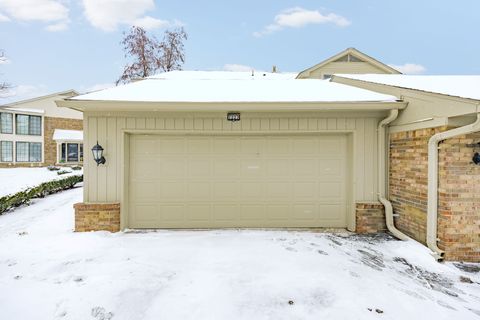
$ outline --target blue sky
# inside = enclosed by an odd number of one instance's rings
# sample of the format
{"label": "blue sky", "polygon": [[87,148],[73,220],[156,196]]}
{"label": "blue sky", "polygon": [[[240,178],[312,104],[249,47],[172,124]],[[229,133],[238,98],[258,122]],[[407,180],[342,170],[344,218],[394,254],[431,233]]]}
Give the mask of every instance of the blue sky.
{"label": "blue sky", "polygon": [[270,70],[273,64],[281,71],[300,71],[348,47],[354,47],[388,64],[402,67],[409,73],[438,74],[480,74],[480,44],[477,25],[480,17],[480,0],[408,0],[396,1],[374,0],[311,0],[299,1],[277,0],[208,1],[100,0],[0,0],[0,48],[4,50],[8,60],[0,64],[0,80],[6,80],[15,86],[11,92],[12,96],[0,102],[24,98],[72,88],[82,91],[103,87],[114,82],[120,75],[125,61],[120,44],[122,33],[133,24],[145,26],[150,32],[160,38],[166,27],[183,25],[189,35],[186,45],[186,63],[183,69],[200,70],[240,69],[245,66],[259,70]]}

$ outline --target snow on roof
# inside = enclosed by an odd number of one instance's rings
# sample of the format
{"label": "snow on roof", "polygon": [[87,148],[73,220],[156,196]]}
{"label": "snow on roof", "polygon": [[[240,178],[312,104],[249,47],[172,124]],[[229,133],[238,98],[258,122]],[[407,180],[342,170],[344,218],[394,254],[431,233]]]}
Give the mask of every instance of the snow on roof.
{"label": "snow on roof", "polygon": [[246,72],[224,71],[174,71],[161,73],[147,78],[150,79],[155,79],[178,80],[269,80],[290,79],[294,79],[297,75],[297,73],[276,73],[257,71],[252,71]]}
{"label": "snow on roof", "polygon": [[1,109],[14,112],[18,112],[33,113],[44,114],[45,112],[44,110],[38,109],[19,108],[10,107],[4,107]]}
{"label": "snow on roof", "polygon": [[480,75],[449,75],[445,76],[429,75],[401,75],[359,74],[339,74],[336,76],[357,80],[393,86],[401,88],[411,89],[429,92],[458,97],[477,100],[480,100]]}
{"label": "snow on roof", "polygon": [[[204,72],[176,71],[155,76],[121,86],[89,93],[71,98],[70,100],[108,101],[153,102],[297,102],[374,102],[397,101],[394,96],[386,95],[367,90],[323,80],[313,79],[300,79],[289,78],[283,74],[269,74],[265,76],[254,76],[252,81],[251,73],[245,72]],[[262,79],[272,79],[266,82]]]}
{"label": "snow on roof", "polygon": [[82,141],[83,139],[83,131],[75,130],[71,130],[55,129],[53,137],[53,140],[58,141],[62,140],[63,141]]}

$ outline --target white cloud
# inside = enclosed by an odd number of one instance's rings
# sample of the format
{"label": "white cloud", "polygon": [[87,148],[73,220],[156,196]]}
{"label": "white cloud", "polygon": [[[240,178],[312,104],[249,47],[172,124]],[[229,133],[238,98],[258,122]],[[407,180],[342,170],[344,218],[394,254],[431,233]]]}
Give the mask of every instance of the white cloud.
{"label": "white cloud", "polygon": [[149,11],[155,9],[155,4],[153,0],[82,0],[84,9],[84,13],[88,21],[95,27],[108,32],[117,30],[116,29],[121,25],[133,26],[134,25],[142,27],[146,29],[152,29],[172,26],[181,24],[177,21],[172,22],[155,18],[144,14]]}
{"label": "white cloud", "polygon": [[324,14],[317,10],[309,10],[299,7],[294,8],[286,9],[274,17],[274,23],[266,26],[263,30],[254,33],[254,37],[261,37],[281,30],[285,28],[300,28],[310,24],[325,24],[329,23],[341,27],[348,27],[351,23],[347,18],[333,13]]}
{"label": "white cloud", "polygon": [[54,31],[58,31],[58,27],[54,26],[62,25],[65,30],[69,22],[69,9],[65,6],[61,0],[0,0],[0,8],[4,13],[0,14],[0,21],[5,21],[16,20],[29,22],[30,21],[38,21],[46,23],[54,23],[46,28],[47,30]]}
{"label": "white cloud", "polygon": [[23,100],[40,96],[48,94],[47,86],[43,85],[31,85],[25,84],[27,85],[21,85],[15,86],[0,94],[0,104],[2,104],[10,102]]}
{"label": "white cloud", "polygon": [[11,60],[4,56],[0,56],[0,65],[5,64],[10,64],[11,62]]}
{"label": "white cloud", "polygon": [[402,65],[389,65],[393,68],[399,71],[404,74],[413,74],[411,75],[417,74],[421,74],[425,72],[426,71],[426,67],[423,66],[423,65],[411,63],[406,63]]}
{"label": "white cloud", "polygon": [[6,22],[10,21],[10,18],[9,18],[5,15],[1,13],[0,14],[0,22]]}
{"label": "white cloud", "polygon": [[254,70],[254,68],[250,66],[238,64],[225,64],[223,68],[224,71],[228,71],[243,72],[249,72],[253,70]]}
{"label": "white cloud", "polygon": [[48,31],[54,32],[63,31],[67,29],[68,29],[68,24],[64,22],[60,22],[62,23],[53,24],[46,27],[45,29]]}

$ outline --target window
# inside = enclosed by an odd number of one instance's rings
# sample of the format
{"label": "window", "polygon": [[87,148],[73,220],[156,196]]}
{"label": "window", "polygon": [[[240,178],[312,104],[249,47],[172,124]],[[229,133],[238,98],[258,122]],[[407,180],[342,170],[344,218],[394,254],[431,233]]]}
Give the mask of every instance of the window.
{"label": "window", "polygon": [[29,152],[30,150],[29,157],[29,161],[32,162],[41,162],[42,154],[42,148],[41,143],[30,143],[29,148],[30,146]]}
{"label": "window", "polygon": [[16,161],[19,162],[28,162],[29,158],[28,156],[29,150],[29,143],[27,142],[16,142]]}
{"label": "window", "polygon": [[324,74],[323,77],[324,80],[327,80],[331,78],[333,76],[330,74]]}
{"label": "window", "polygon": [[62,143],[60,146],[60,161],[61,163],[66,162],[82,162],[83,160],[83,144],[73,143]]}
{"label": "window", "polygon": [[40,143],[26,142],[16,142],[16,161],[19,162],[41,162],[42,158],[42,144]]}
{"label": "window", "polygon": [[0,113],[0,133],[7,134],[12,134],[13,132],[13,114],[9,113]]}
{"label": "window", "polygon": [[36,116],[17,114],[16,117],[16,133],[20,135],[41,135],[41,118],[40,116]]}
{"label": "window", "polygon": [[13,142],[11,141],[0,141],[0,162],[13,162]]}

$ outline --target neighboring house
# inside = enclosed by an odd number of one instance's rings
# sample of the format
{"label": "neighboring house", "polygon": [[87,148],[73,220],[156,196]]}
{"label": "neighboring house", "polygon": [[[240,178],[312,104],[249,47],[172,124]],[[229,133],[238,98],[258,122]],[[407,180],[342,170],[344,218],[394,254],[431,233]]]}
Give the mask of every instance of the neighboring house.
{"label": "neighboring house", "polygon": [[[353,79],[355,75],[322,80],[326,75],[342,73],[377,72],[377,77],[406,79],[395,70],[352,48],[299,74],[212,72],[168,72],[126,85],[57,101],[57,106],[84,111],[85,145],[90,151],[97,143],[103,148],[104,164],[96,165],[91,152],[85,164],[84,203],[75,204],[76,231],[99,230],[116,231],[127,228],[308,228],[332,227],[365,233],[385,230],[386,226],[399,237],[406,237],[393,226],[393,213],[397,214],[396,223],[401,230],[423,242],[414,232],[428,221],[426,211],[410,209],[425,208],[428,193],[425,160],[428,153],[423,138],[411,142],[410,138],[433,133],[432,127],[460,126],[470,121],[477,111],[478,100],[467,97],[449,97],[444,92],[434,93],[415,91],[415,95],[402,91],[393,86],[375,85]],[[465,143],[477,142],[474,135],[448,142],[449,149],[445,156],[451,166],[440,166],[440,175],[449,183],[460,183],[462,187],[444,186],[439,211],[446,237],[439,244],[446,251],[445,259],[479,260],[479,189],[469,180],[471,175],[478,178],[478,167],[471,163],[473,148],[465,147]],[[385,129],[392,120],[391,153],[387,158]],[[395,211],[391,212],[388,193],[392,199]],[[469,197],[465,203],[451,199]],[[390,175],[385,174],[390,164]]]}
{"label": "neighboring house", "polygon": [[301,72],[297,76],[298,79],[330,79],[333,74],[400,74],[400,72],[385,64],[361,52],[354,48],[349,48],[321,62]]}
{"label": "neighboring house", "polygon": [[39,166],[59,164],[80,164],[83,160],[83,149],[82,132],[83,128],[82,113],[74,110],[58,108],[54,101],[72,97],[78,94],[74,89],[0,106],[0,167],[33,166]]}

